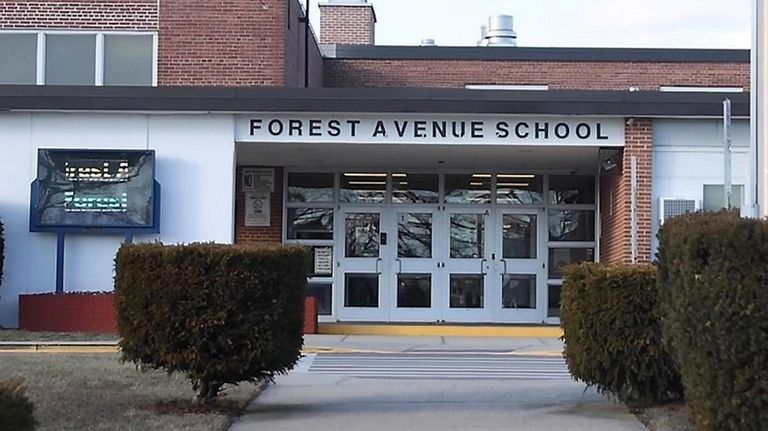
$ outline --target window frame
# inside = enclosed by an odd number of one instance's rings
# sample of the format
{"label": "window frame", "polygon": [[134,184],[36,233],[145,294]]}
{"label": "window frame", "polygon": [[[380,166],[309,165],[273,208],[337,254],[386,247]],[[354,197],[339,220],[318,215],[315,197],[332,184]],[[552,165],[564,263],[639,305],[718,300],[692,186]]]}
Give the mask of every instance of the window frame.
{"label": "window frame", "polygon": [[[152,36],[152,69],[150,86],[155,87],[158,85],[158,31],[136,31],[118,30],[114,31],[110,30],[105,31],[101,30],[73,30],[51,29],[49,30],[1,30],[0,34],[32,34],[37,35],[36,56],[36,70],[35,85],[48,85],[45,78],[46,58],[46,52],[47,48],[46,39],[47,35],[91,35],[95,36],[95,75],[94,86],[104,86],[104,62],[105,54],[104,50],[105,46],[104,39],[104,35],[117,36]],[[24,85],[22,84],[7,84],[10,85]]]}

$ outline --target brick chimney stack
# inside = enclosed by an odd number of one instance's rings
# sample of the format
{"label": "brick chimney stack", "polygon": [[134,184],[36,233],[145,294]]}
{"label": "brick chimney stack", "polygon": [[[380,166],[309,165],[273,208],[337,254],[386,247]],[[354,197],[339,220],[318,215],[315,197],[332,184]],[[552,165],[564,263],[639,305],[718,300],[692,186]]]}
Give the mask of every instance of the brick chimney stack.
{"label": "brick chimney stack", "polygon": [[373,45],[375,38],[375,28],[376,18],[373,5],[366,0],[329,0],[318,4],[320,12],[320,44],[344,44]]}

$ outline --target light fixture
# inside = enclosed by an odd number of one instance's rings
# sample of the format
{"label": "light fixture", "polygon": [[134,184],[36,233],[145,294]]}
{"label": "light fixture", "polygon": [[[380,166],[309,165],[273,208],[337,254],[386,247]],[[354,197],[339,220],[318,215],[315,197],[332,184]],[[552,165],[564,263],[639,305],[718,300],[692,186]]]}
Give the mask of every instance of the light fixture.
{"label": "light fixture", "polygon": [[344,173],[345,178],[346,177],[385,177],[388,175],[385,173]]}
{"label": "light fixture", "polygon": [[475,178],[491,178],[491,174],[473,174],[472,177]]}
{"label": "light fixture", "polygon": [[500,187],[530,187],[530,184],[528,183],[498,183],[497,185]]}
{"label": "light fixture", "polygon": [[351,185],[377,185],[381,186],[386,185],[386,182],[382,181],[349,181],[348,184]]}
{"label": "light fixture", "polygon": [[498,174],[497,176],[498,178],[509,179],[531,179],[535,178],[535,175],[529,174]]}

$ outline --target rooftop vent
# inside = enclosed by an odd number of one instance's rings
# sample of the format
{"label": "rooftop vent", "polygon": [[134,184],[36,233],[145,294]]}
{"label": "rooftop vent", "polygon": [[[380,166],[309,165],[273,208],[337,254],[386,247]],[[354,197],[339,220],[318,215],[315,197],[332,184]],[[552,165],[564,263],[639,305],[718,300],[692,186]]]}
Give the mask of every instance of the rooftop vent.
{"label": "rooftop vent", "polygon": [[420,45],[421,46],[436,46],[436,44],[435,39],[431,38],[425,38],[421,40]]}
{"label": "rooftop vent", "polygon": [[513,16],[509,15],[496,15],[489,18],[487,26],[481,26],[481,32],[482,37],[477,46],[500,46],[513,47],[517,45],[517,36],[513,29]]}

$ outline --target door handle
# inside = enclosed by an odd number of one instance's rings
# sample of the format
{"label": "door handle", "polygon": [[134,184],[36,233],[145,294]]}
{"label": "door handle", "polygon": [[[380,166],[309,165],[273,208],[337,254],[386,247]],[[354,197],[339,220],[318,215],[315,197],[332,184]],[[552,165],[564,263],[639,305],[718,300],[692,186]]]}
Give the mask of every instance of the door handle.
{"label": "door handle", "polygon": [[377,258],[376,260],[376,264],[375,268],[377,275],[381,275],[381,272],[379,267],[380,263],[382,260],[381,258]]}
{"label": "door handle", "polygon": [[480,263],[481,267],[481,275],[486,275],[485,268],[484,269],[485,264],[487,261],[487,259],[482,259]]}
{"label": "door handle", "polygon": [[397,260],[396,258],[396,263],[397,261],[399,266],[398,273],[398,274],[402,273],[402,260],[398,258]]}

